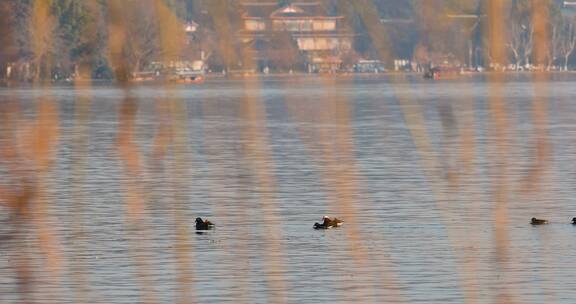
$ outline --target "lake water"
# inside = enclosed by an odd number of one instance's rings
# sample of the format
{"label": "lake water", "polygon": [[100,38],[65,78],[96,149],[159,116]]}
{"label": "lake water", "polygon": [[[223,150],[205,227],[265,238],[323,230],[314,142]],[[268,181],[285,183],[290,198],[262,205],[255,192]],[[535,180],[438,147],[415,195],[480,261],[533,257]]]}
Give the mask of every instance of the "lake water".
{"label": "lake water", "polygon": [[[0,303],[352,303],[575,303],[576,283],[572,273],[576,254],[576,227],[569,224],[576,211],[576,76],[511,77],[498,81],[488,76],[472,76],[457,80],[429,82],[416,78],[266,78],[262,80],[213,80],[199,86],[144,86],[125,89],[103,85],[67,87],[0,89]],[[346,222],[340,228],[317,232],[311,227],[325,215],[336,216]],[[217,229],[199,235],[194,229],[195,217],[209,218]],[[550,225],[530,226],[532,216],[550,220]]]}

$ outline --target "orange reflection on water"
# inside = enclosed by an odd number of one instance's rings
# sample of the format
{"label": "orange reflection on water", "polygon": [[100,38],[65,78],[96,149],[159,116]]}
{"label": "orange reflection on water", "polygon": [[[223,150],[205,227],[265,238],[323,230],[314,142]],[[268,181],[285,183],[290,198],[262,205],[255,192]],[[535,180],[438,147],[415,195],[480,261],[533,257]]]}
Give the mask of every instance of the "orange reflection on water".
{"label": "orange reflection on water", "polygon": [[[246,122],[240,133],[243,142],[242,151],[244,162],[251,172],[255,185],[254,191],[259,203],[264,226],[268,228],[264,236],[265,240],[264,259],[265,263],[266,279],[269,294],[268,301],[272,303],[288,303],[287,294],[288,286],[284,275],[286,270],[282,232],[280,225],[281,221],[278,210],[278,200],[276,196],[277,188],[277,182],[273,172],[274,165],[267,127],[266,109],[259,94],[251,94],[247,92],[258,92],[260,88],[260,81],[257,79],[245,82],[244,86],[246,94],[240,101],[240,115]],[[244,59],[250,62],[250,57]]]}
{"label": "orange reflection on water", "polygon": [[147,188],[143,181],[145,171],[143,167],[143,158],[135,140],[135,121],[139,103],[128,96],[130,94],[128,80],[128,62],[125,57],[125,41],[127,34],[128,24],[126,20],[134,2],[128,1],[113,0],[108,2],[108,10],[110,18],[109,27],[109,47],[110,51],[109,58],[113,66],[117,80],[124,89],[125,97],[119,108],[117,147],[124,171],[124,195],[129,231],[128,236],[130,248],[130,253],[134,260],[136,266],[137,280],[139,285],[140,303],[158,303],[154,286],[151,280],[151,270],[150,251],[146,236],[149,230],[146,220],[147,212],[146,205],[148,196],[146,190]]}
{"label": "orange reflection on water", "polygon": [[[532,103],[533,147],[533,161],[531,167],[523,179],[520,191],[524,193],[535,193],[542,192],[542,183],[546,175],[550,160],[551,148],[548,138],[548,117],[547,113],[549,104],[547,98],[551,94],[548,87],[549,75],[544,71],[537,71],[533,74],[534,78],[533,82],[534,96]],[[552,54],[549,48],[551,44],[549,32],[550,28],[550,20],[549,3],[546,1],[533,1],[532,17],[532,21],[534,25],[534,64],[545,66],[551,59]]]}
{"label": "orange reflection on water", "polygon": [[[188,204],[186,176],[189,169],[188,150],[188,119],[185,101],[174,98],[171,84],[163,83],[166,90],[165,98],[161,98],[156,102],[168,104],[165,108],[160,106],[169,117],[170,127],[161,124],[157,133],[155,151],[161,152],[167,148],[169,142],[172,154],[167,166],[169,175],[168,180],[172,187],[171,201],[176,238],[174,246],[178,271],[176,280],[178,288],[177,303],[192,303],[196,302],[195,292],[192,285],[194,279],[192,266],[191,255],[189,218],[182,212]],[[161,56],[164,62],[168,62],[178,59],[182,53],[184,37],[183,29],[175,12],[169,9],[164,1],[155,0],[154,5],[159,27],[159,40],[161,51]]]}
{"label": "orange reflection on water", "polygon": [[[315,128],[299,128],[300,137],[306,146],[308,152],[313,161],[318,164],[319,169],[318,173],[325,188],[329,209],[333,216],[343,219],[345,223],[346,243],[346,248],[352,259],[351,271],[357,274],[360,279],[378,281],[358,289],[352,297],[366,297],[377,293],[381,287],[386,291],[386,298],[380,300],[387,300],[397,303],[408,302],[399,291],[401,286],[391,269],[394,269],[393,262],[384,256],[379,256],[380,264],[370,257],[370,252],[364,242],[366,237],[361,228],[362,222],[359,218],[358,211],[361,205],[367,205],[370,198],[362,196],[361,185],[358,179],[360,175],[356,158],[351,114],[353,110],[351,103],[348,99],[337,94],[326,93],[318,100],[301,99],[288,97],[285,103],[289,110],[291,115],[299,124],[308,123],[313,124]],[[335,88],[345,83],[336,81],[325,77],[320,83],[327,88]],[[354,282],[346,280],[342,288],[351,289]],[[293,86],[292,82],[288,80],[285,87]]]}
{"label": "orange reflection on water", "polygon": [[[495,146],[490,152],[494,154],[493,160],[496,164],[493,175],[492,186],[495,205],[494,214],[495,226],[496,270],[503,278],[505,283],[509,278],[505,270],[509,261],[509,252],[510,244],[508,216],[508,202],[510,191],[508,180],[509,164],[507,158],[509,154],[508,143],[511,138],[511,129],[505,101],[502,97],[503,91],[504,75],[497,73],[489,75],[489,109],[492,121],[491,131],[495,138]],[[503,1],[491,0],[488,3],[488,33],[490,50],[488,55],[493,59],[487,62],[494,62],[504,65],[508,63],[506,55],[505,18],[506,5]],[[496,292],[496,299],[498,303],[514,303],[517,291],[505,288],[499,288]]]}

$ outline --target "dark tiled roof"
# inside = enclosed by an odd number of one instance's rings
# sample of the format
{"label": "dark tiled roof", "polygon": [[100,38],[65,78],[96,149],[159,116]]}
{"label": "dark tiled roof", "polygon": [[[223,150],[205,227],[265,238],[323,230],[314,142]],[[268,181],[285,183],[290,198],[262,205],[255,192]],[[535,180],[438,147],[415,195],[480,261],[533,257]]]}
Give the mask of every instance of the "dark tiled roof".
{"label": "dark tiled roof", "polygon": [[243,3],[243,8],[244,10],[243,17],[250,18],[268,18],[279,6],[275,3]]}
{"label": "dark tiled roof", "polygon": [[242,5],[244,9],[243,17],[248,18],[283,18],[306,17],[320,16],[325,17],[329,16],[321,5],[317,2],[294,2],[289,5],[281,6],[273,2],[258,3],[250,2],[244,2]]}

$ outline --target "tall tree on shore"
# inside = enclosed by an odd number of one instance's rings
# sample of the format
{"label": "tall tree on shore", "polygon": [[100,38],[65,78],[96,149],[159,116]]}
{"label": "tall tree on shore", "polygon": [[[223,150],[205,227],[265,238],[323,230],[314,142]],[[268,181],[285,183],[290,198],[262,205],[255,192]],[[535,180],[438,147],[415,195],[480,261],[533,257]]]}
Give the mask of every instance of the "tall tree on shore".
{"label": "tall tree on shore", "polygon": [[52,0],[46,0],[44,1],[34,1],[32,5],[32,12],[29,24],[30,38],[34,55],[35,75],[35,79],[37,80],[41,78],[51,78],[51,71],[54,60],[53,59],[55,48],[54,32],[55,26],[55,21],[51,11]]}
{"label": "tall tree on shore", "polygon": [[389,62],[394,56],[394,49],[389,37],[389,33],[382,23],[380,14],[373,1],[367,0],[345,0],[340,2],[338,6],[339,14],[343,15],[350,24],[349,26],[356,32],[365,37],[365,41],[362,42],[366,44],[364,52],[374,56],[382,60]]}
{"label": "tall tree on shore", "polygon": [[210,42],[213,46],[211,60],[215,63],[228,69],[235,67],[250,68],[253,64],[248,55],[243,53],[241,48],[235,41],[235,32],[241,27],[239,15],[241,11],[238,1],[228,0],[204,0],[201,4],[206,11],[208,16],[206,17],[207,25],[213,34]]}
{"label": "tall tree on shore", "polygon": [[10,72],[6,69],[9,62],[13,60],[16,56],[16,45],[14,35],[15,30],[14,23],[14,19],[11,13],[11,2],[5,1],[0,3],[0,15],[4,17],[0,19],[0,70],[1,68],[0,78],[5,78],[9,77]]}
{"label": "tall tree on shore", "polygon": [[545,64],[547,59],[549,66],[554,59],[556,51],[554,41],[556,35],[557,25],[554,21],[558,19],[560,15],[558,4],[553,0],[513,0],[511,4],[508,23],[508,41],[507,46],[510,51],[517,69],[522,65],[529,67],[533,58],[536,64],[540,65]]}
{"label": "tall tree on shore", "polygon": [[292,37],[291,33],[284,31],[279,33],[268,33],[268,37],[269,48],[267,48],[267,57],[271,61],[272,66],[284,71],[292,69],[296,69],[299,65],[303,65],[303,61],[296,42]]}
{"label": "tall tree on shore", "polygon": [[103,23],[105,19],[103,13],[103,2],[96,0],[86,0],[82,1],[72,0],[54,0],[52,11],[57,21],[55,37],[59,42],[57,48],[57,54],[58,64],[61,70],[66,73],[79,73],[80,67],[83,66],[83,70],[90,70],[90,66],[95,65],[96,57],[102,57],[105,44],[105,27]]}
{"label": "tall tree on shore", "polygon": [[563,58],[563,68],[565,71],[568,70],[568,64],[570,56],[573,54],[576,47],[576,20],[573,18],[563,17],[559,27],[559,31],[558,50],[560,54]]}
{"label": "tall tree on shore", "polygon": [[478,0],[436,0],[426,1],[412,0],[416,11],[417,26],[420,37],[418,45],[419,51],[426,50],[430,56],[452,54],[461,62],[471,61],[465,59],[469,56],[467,51],[470,47],[469,42],[472,38],[473,31],[476,26],[477,20],[473,18],[461,18],[461,17],[475,14],[477,10],[478,4]]}
{"label": "tall tree on shore", "polygon": [[128,59],[132,70],[137,72],[141,71],[143,67],[160,54],[160,44],[158,28],[157,24],[158,20],[154,10],[153,1],[145,0],[133,4],[126,13],[127,25],[127,37],[124,51],[127,59]]}
{"label": "tall tree on shore", "polygon": [[522,64],[526,66],[530,65],[530,56],[532,56],[534,32],[534,26],[532,16],[532,0],[516,0],[512,2],[509,14],[508,29],[508,42],[507,46],[511,52],[516,70],[519,69]]}
{"label": "tall tree on shore", "polygon": [[109,59],[112,64],[116,79],[120,81],[126,81],[132,71],[139,71],[148,63],[158,56],[160,51],[159,29],[157,25],[158,20],[155,11],[154,0],[140,0],[136,1],[132,0],[110,0],[107,7],[109,20],[108,25],[108,37]]}
{"label": "tall tree on shore", "polygon": [[533,25],[531,21],[527,21],[526,23],[519,23],[514,21],[510,23],[509,31],[508,48],[510,49],[515,67],[516,70],[520,69],[521,64],[523,59],[526,66],[531,62],[529,60],[532,50],[533,33],[534,33]]}

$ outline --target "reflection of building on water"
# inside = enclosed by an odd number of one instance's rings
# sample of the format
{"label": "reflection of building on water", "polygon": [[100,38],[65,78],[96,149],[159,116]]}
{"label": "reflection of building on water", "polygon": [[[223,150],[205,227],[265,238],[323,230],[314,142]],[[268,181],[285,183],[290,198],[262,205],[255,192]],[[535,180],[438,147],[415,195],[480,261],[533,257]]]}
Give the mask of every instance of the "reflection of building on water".
{"label": "reflection of building on water", "polygon": [[318,2],[295,2],[290,4],[280,5],[276,2],[242,2],[242,9],[243,29],[239,31],[238,38],[243,46],[257,64],[257,69],[262,70],[267,67],[274,69],[285,69],[300,68],[309,72],[334,72],[342,69],[343,57],[352,50],[352,34],[344,30],[341,24],[344,16],[328,14]]}

